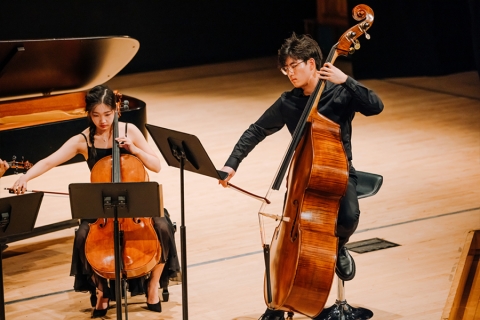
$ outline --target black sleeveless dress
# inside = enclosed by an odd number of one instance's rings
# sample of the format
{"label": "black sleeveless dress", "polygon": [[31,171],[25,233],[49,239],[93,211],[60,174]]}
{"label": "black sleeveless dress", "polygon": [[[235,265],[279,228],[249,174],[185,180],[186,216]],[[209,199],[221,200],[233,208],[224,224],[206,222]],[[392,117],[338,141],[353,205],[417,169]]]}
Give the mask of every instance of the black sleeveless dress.
{"label": "black sleeveless dress", "polygon": [[[85,255],[85,243],[90,228],[88,223],[93,223],[97,219],[82,219],[79,227],[75,234],[70,275],[75,277],[74,288],[75,292],[87,292],[94,293],[97,286],[103,293],[105,298],[115,299],[114,294],[115,288],[114,281],[109,281],[95,274],[88,262]],[[153,217],[154,228],[160,241],[162,252],[161,263],[165,264],[160,280],[160,287],[164,288],[167,287],[170,278],[177,278],[177,274],[181,271],[177,253],[174,234],[176,229],[170,219],[168,211],[164,208],[165,217]],[[90,169],[103,157],[112,155],[112,148],[107,149],[93,148],[88,145],[86,136],[82,133],[86,141],[88,149],[88,156],[87,163]],[[128,287],[132,297],[133,296],[146,293],[143,287],[144,277],[127,280],[129,283]],[[123,148],[120,153],[127,153]]]}

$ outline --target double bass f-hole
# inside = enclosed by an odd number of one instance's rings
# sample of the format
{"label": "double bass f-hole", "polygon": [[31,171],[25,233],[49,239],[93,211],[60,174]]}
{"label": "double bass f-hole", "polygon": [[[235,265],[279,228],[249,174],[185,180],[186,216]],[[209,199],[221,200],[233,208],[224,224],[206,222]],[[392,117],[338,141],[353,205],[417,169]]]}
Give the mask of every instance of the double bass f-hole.
{"label": "double bass f-hole", "polygon": [[297,221],[299,213],[299,204],[298,200],[295,199],[293,202],[293,206],[295,207],[295,217],[293,221],[290,233],[290,238],[292,242],[296,241],[296,240],[298,236],[298,230]]}

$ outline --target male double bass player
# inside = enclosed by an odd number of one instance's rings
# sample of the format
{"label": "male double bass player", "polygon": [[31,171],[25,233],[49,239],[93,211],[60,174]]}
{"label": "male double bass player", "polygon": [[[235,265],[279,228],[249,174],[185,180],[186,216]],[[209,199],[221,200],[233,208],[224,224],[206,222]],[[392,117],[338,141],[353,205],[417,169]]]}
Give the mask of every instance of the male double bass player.
{"label": "male double bass player", "polygon": [[[287,76],[294,87],[291,91],[284,92],[263,114],[263,115],[244,132],[235,146],[230,156],[221,170],[229,174],[227,178],[219,183],[227,188],[227,182],[233,177],[241,162],[262,140],[286,126],[290,133],[293,134],[309,98],[320,80],[326,80],[326,84],[318,105],[318,112],[329,119],[340,125],[342,142],[349,162],[349,177],[346,193],[340,202],[337,224],[336,235],[339,239],[336,272],[339,278],[345,281],[352,280],[355,275],[355,263],[345,246],[351,236],[356,230],[359,220],[360,212],[356,192],[357,178],[355,169],[352,164],[352,148],[351,143],[352,121],[357,111],[366,116],[379,114],[383,109],[383,103],[377,95],[330,63],[322,64],[322,54],[317,42],[308,35],[293,35],[286,39],[278,52],[278,66],[283,74]],[[265,320],[284,320],[284,312],[267,309],[260,319]]]}

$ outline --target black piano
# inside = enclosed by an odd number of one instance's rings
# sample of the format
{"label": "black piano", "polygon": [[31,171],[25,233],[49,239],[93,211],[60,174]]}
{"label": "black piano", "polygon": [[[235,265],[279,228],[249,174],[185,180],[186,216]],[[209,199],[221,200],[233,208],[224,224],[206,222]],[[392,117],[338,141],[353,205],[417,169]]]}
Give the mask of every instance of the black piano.
{"label": "black piano", "polygon": [[[129,63],[139,49],[139,42],[135,39],[125,36],[0,41],[0,158],[7,161],[12,161],[15,155],[17,161],[27,160],[33,164],[54,152],[69,138],[85,129],[88,125],[84,110],[85,106],[84,98],[87,91],[96,85],[104,83],[111,79]],[[122,111],[120,121],[133,123],[147,136],[145,102],[130,96],[122,95],[123,104],[129,109]],[[32,234],[22,236],[25,238],[74,226],[79,223],[75,219],[35,228]],[[64,164],[85,161],[81,155],[77,156]],[[15,170],[9,169],[4,175],[14,174]],[[12,239],[11,242],[21,239]]]}

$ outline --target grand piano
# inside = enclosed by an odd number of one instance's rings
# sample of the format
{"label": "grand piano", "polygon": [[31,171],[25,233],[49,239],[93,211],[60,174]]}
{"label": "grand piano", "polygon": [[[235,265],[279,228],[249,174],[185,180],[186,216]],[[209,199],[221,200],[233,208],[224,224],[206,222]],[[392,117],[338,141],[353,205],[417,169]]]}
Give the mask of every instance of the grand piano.
{"label": "grand piano", "polygon": [[[111,79],[127,65],[139,50],[139,42],[135,39],[125,36],[74,38],[0,41],[0,158],[4,160],[28,161],[34,164],[54,152],[70,137],[81,132],[88,126],[85,111],[85,95],[88,90],[96,85],[104,83]],[[146,135],[146,106],[144,102],[134,97],[123,95],[122,102],[129,109],[122,111],[120,121],[133,123]],[[78,225],[78,221],[71,219],[35,228],[32,233],[8,240],[10,242]],[[85,161],[80,154],[62,165]],[[6,171],[5,176],[16,174],[15,170],[11,169]]]}

